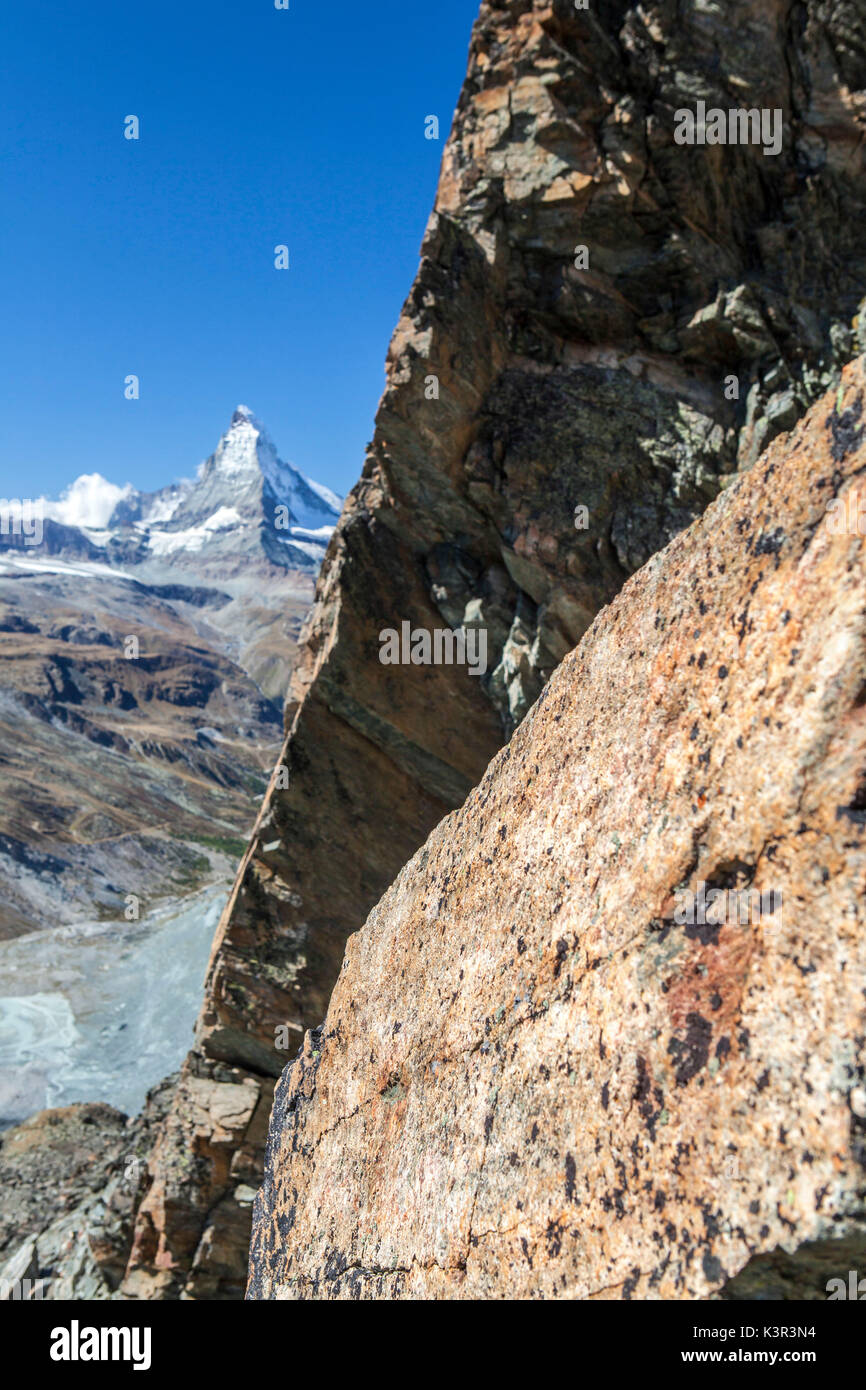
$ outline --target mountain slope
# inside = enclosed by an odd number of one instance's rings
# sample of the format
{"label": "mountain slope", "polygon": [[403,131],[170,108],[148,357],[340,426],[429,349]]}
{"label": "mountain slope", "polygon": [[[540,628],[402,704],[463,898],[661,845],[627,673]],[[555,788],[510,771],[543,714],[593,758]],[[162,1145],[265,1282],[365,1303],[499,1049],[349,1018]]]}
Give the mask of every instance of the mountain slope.
{"label": "mountain slope", "polygon": [[[138,508],[127,498],[112,516],[108,529],[128,517],[144,537],[143,563],[165,560],[201,571],[213,563],[224,576],[253,562],[317,571],[340,510],[340,499],[326,488],[307,479],[280,458],[266,430],[247,407],[239,406],[216,450],[203,465],[194,485],[138,498]],[[111,539],[122,544],[116,533]]]}
{"label": "mountain slope", "polygon": [[[0,872],[4,885],[0,907],[0,937],[97,917],[122,918],[128,893],[146,902],[187,891],[210,876],[208,841],[236,841],[249,827],[280,732],[279,712],[245,671],[226,656],[223,636],[206,622],[211,611],[230,600],[218,591],[194,589],[169,601],[159,592],[98,565],[86,570],[57,560],[27,571],[4,567],[0,556]],[[135,659],[127,659],[129,637],[139,644]],[[231,872],[231,861],[223,859],[222,873]]]}
{"label": "mountain slope", "polygon": [[20,536],[0,534],[0,550],[17,550],[31,557],[49,555],[140,567],[152,577],[163,567],[190,567],[202,578],[212,562],[223,577],[252,564],[317,572],[340,511],[341,499],[329,489],[305,477],[281,459],[264,426],[246,406],[239,406],[213,454],[200,466],[197,477],[148,493],[110,483],[98,474],[84,475],[73,482],[59,501],[40,499],[46,525],[43,544],[31,546]]}
{"label": "mountain slope", "polygon": [[[0,908],[0,937],[121,912],[128,893],[149,900],[186,891],[213,875],[211,842],[235,843],[247,833],[280,735],[280,707],[316,572],[339,508],[339,499],[283,462],[260,422],[242,406],[196,479],[146,495],[89,474],[76,480],[59,502],[46,503],[43,544],[27,545],[21,535],[0,536],[0,868],[6,880]],[[230,871],[231,859],[222,855],[220,873]]]}
{"label": "mountain slope", "polygon": [[[569,0],[484,0],[419,268],[392,342],[373,444],[329,548],[287,708],[289,733],[268,793],[216,940],[197,1037],[151,1159],[123,1288],[132,1297],[237,1297],[245,1276],[249,1176],[260,1164],[272,1081],[305,1028],[321,1022],[349,937],[442,816],[462,802],[558,665],[633,571],[688,524],[829,386],[863,337],[858,310],[866,285],[863,86],[866,40],[860,8],[850,0],[716,5],[659,0],[637,6],[610,0],[579,12]],[[699,101],[783,110],[783,148],[775,157],[754,146],[681,146],[675,139],[677,110]],[[379,633],[403,624],[422,629],[459,625],[488,635],[489,671],[479,680],[461,666],[384,666]]]}

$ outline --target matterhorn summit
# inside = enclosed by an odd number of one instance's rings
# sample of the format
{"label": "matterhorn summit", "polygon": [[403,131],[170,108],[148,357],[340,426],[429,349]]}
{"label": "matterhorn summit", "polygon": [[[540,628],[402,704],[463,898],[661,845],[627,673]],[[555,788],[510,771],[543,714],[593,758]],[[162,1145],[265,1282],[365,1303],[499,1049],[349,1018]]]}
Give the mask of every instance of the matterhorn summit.
{"label": "matterhorn summit", "polygon": [[152,555],[178,556],[184,552],[223,557],[229,564],[259,556],[283,568],[318,568],[340,511],[341,501],[332,491],[304,477],[296,468],[281,459],[267,431],[249,408],[240,404],[213,454],[203,464],[194,483],[185,491],[167,519],[149,533],[149,548]]}
{"label": "matterhorn summit", "polygon": [[[308,478],[280,457],[267,430],[248,407],[239,404],[213,454],[199,468],[195,479],[172,483],[150,494],[118,485],[92,473],[72,482],[57,503],[44,499],[45,526],[42,543],[28,551],[26,561],[32,565],[49,557],[102,562],[113,569],[135,566],[144,582],[174,577],[167,571],[193,571],[201,582],[251,576],[257,569],[266,579],[286,570],[317,573],[341,509],[341,499],[328,488]],[[19,540],[0,536],[0,550],[23,550]]]}
{"label": "matterhorn summit", "polygon": [[7,527],[0,531],[0,578],[30,577],[74,593],[76,602],[92,613],[119,584],[127,602],[157,602],[174,606],[184,623],[192,624],[206,643],[216,642],[254,678],[268,695],[284,692],[296,637],[342,505],[340,497],[281,458],[267,430],[248,407],[239,405],[214,451],[192,476],[147,493],[93,473],[74,479],[57,500],[41,499],[44,523],[39,544]]}

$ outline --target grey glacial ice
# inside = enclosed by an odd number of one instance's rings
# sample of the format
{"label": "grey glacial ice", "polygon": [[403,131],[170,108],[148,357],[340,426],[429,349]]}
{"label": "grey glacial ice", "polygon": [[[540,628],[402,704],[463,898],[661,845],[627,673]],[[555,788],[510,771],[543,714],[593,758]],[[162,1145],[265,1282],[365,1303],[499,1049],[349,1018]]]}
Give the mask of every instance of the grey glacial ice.
{"label": "grey glacial ice", "polygon": [[228,892],[228,884],[209,887],[138,923],[89,923],[69,925],[0,943],[0,1128],[19,1122],[38,1109],[99,1100],[130,1114],[138,1112],[150,1087],[179,1066],[190,1045],[213,934]]}

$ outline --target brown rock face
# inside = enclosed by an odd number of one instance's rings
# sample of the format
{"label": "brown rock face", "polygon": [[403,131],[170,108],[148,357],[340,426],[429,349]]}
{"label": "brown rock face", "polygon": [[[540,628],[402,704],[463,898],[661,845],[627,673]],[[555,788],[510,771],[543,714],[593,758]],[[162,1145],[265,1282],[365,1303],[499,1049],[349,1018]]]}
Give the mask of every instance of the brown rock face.
{"label": "brown rock face", "polygon": [[[629,575],[704,509],[723,481],[830,384],[833,341],[852,352],[848,324],[866,287],[866,235],[852,223],[854,205],[866,212],[863,141],[866,104],[845,79],[866,75],[866,29],[852,6],[804,6],[796,26],[758,0],[714,14],[701,7],[607,5],[576,13],[573,4],[519,3],[483,4],[417,279],[395,332],[373,445],[326,561],[287,711],[289,789],[271,789],[215,956],[200,1041],[211,1056],[253,1059],[275,1072],[274,1028],[289,1021],[300,1031],[321,1021],[346,938],[440,816],[461,802],[557,665]],[[742,104],[783,111],[783,152],[767,157],[761,147],[685,147],[674,144],[675,112],[700,99],[729,105],[725,84],[733,74]],[[380,633],[406,621],[415,629],[479,626],[488,634],[489,670],[483,680],[449,666],[381,666]],[[269,960],[267,997],[252,983],[264,952]],[[587,246],[590,271],[575,270],[576,247]],[[739,378],[740,403],[725,398],[730,375]]]}
{"label": "brown rock face", "polygon": [[[244,1284],[238,1273],[238,1255],[249,1243],[251,1210],[271,1105],[271,1087],[238,1069],[215,1069],[209,1075],[197,1076],[192,1060],[183,1069],[173,1104],[150,1157],[145,1194],[139,1205],[123,1297],[151,1299],[178,1295],[178,1265],[184,1270],[183,1296],[190,1298],[240,1298]],[[172,1245],[167,1244],[165,1231],[171,1231]]]}
{"label": "brown rock face", "polygon": [[845,371],[842,384],[626,585],[555,674],[529,716],[462,807],[436,829],[350,941],[326,1018],[278,1085],[263,1188],[256,1202],[249,1291],[251,1298],[438,1297],[702,1298],[782,1289],[799,1297],[826,1298],[825,1283],[866,1256],[866,908],[866,546],[851,518],[866,517],[866,374],[862,360]]}
{"label": "brown rock face", "polygon": [[[718,7],[660,0],[639,6],[608,0],[577,12],[570,0],[482,3],[420,268],[392,342],[373,444],[328,553],[287,708],[287,740],[215,944],[190,1073],[217,1082],[223,1065],[260,1078],[280,1073],[287,1031],[296,1041],[322,1020],[347,939],[441,817],[461,803],[561,661],[628,577],[684,527],[829,385],[858,344],[853,318],[866,287],[866,196],[863,137],[866,36],[861,8],[850,0],[812,0],[796,6],[745,0]],[[229,1187],[211,1160],[184,1168],[180,1139],[154,1160],[149,1210],[141,1216],[127,1287],[140,1296],[188,1295],[206,1213]],[[479,629],[487,635],[488,669],[482,678],[457,665],[383,665],[379,635],[406,622],[412,630]],[[711,107],[781,111],[781,151],[767,154],[762,145],[678,145],[678,110]],[[211,1283],[212,1297],[232,1292],[238,1272]]]}

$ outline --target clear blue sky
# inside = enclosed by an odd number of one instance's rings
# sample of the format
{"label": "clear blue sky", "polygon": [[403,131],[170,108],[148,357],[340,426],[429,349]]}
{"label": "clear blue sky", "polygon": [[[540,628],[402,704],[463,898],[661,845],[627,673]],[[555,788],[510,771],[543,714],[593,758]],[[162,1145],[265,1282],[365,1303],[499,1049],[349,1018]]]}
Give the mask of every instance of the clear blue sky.
{"label": "clear blue sky", "polygon": [[[343,493],[357,480],[381,389],[386,347],[414,272],[463,73],[478,0],[374,0],[291,0],[289,11],[276,11],[272,0],[20,0],[6,12],[0,66],[0,497],[55,495],[80,473],[98,471],[113,481],[150,489],[191,473],[214,446],[239,401],[248,405],[266,422],[284,458]],[[123,121],[131,113],[141,118],[140,141],[124,140]],[[129,372],[141,379],[140,400],[125,401],[123,382]],[[273,247],[289,245],[291,269],[275,271]],[[424,139],[424,118],[439,115],[441,141]]]}

